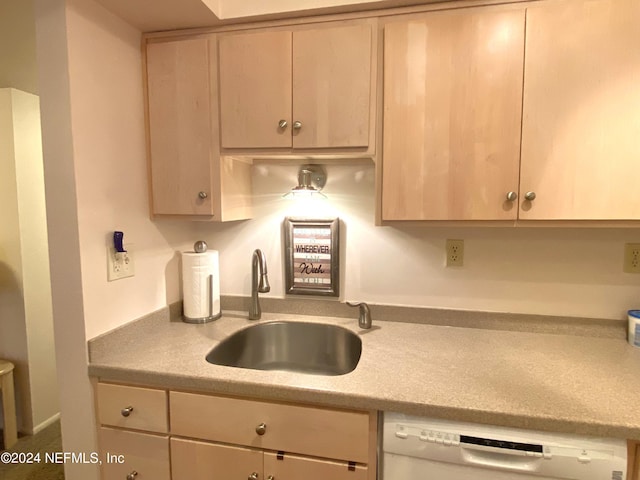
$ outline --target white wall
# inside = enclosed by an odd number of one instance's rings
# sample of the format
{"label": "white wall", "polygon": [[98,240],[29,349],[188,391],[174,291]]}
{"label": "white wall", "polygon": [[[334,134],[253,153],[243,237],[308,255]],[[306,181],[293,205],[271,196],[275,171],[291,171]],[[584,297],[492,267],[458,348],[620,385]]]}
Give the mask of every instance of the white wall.
{"label": "white wall", "polygon": [[[149,215],[141,67],[140,32],[108,12],[93,0],[69,0],[68,5],[68,30],[73,150],[77,190],[78,214],[86,335],[90,338],[179,299],[176,275],[166,275],[166,270],[177,271],[176,247],[185,242],[190,243],[192,224],[183,222],[151,222]],[[123,230],[125,244],[132,242],[136,273],[134,277],[112,282],[107,281],[106,246],[112,244],[113,230]]]}
{"label": "white wall", "polygon": [[15,373],[19,411],[19,431],[31,434],[40,430],[58,417],[58,399],[53,332],[45,208],[42,154],[38,96],[17,90],[5,88],[0,90],[0,111],[2,115],[0,130],[2,150],[0,157],[0,172],[2,193],[0,219],[2,225],[0,263],[4,278],[0,304],[3,321],[0,325],[0,356],[14,361],[16,365]]}
{"label": "white wall", "polygon": [[0,87],[11,87],[32,93],[37,94],[37,75],[34,10],[32,0],[1,0],[0,5]]}
{"label": "white wall", "polygon": [[45,199],[39,101],[38,97],[28,93],[12,90],[14,116],[16,173],[20,227],[19,231],[21,244],[23,288],[28,349],[32,423],[32,431],[36,433],[49,424],[58,417],[59,409],[53,329],[53,318],[51,302],[51,293]]}
{"label": "white wall", "polygon": [[[15,147],[15,134],[13,118],[12,89],[0,89],[0,358],[6,358],[16,365],[15,376],[18,417],[18,429],[23,430],[32,426],[30,411],[28,357],[22,270],[22,250],[20,240],[20,221],[18,203],[18,190],[16,174]],[[28,417],[26,424],[23,420],[24,415]]]}
{"label": "white wall", "polygon": [[[271,0],[266,2],[263,0],[244,0],[240,1],[236,0],[203,0],[214,12],[220,19],[226,19],[260,15],[274,14],[286,12],[298,12],[302,15],[309,10],[339,6],[365,4],[380,8],[385,4],[391,3],[383,0],[307,0],[303,3],[298,0]],[[415,3],[421,3],[417,1]]]}
{"label": "white wall", "polygon": [[[69,452],[86,452],[97,451],[94,416],[91,387],[87,374],[87,360],[81,275],[77,204],[73,151],[73,134],[71,126],[66,10],[65,0],[35,0],[39,88],[41,103],[42,129],[50,260],[52,299],[54,318],[54,330],[60,399],[62,439],[63,450]],[[65,476],[66,480],[98,480],[98,468],[93,465],[65,463]]]}

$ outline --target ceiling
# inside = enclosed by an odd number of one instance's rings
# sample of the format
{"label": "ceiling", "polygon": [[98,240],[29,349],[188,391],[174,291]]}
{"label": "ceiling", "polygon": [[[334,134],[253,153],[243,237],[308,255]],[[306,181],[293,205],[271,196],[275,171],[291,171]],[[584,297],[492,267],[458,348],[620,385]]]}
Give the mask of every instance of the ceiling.
{"label": "ceiling", "polygon": [[96,0],[103,6],[135,27],[144,32],[149,32],[213,26],[262,20],[367,10],[381,8],[429,3],[434,3],[439,0],[134,0]]}

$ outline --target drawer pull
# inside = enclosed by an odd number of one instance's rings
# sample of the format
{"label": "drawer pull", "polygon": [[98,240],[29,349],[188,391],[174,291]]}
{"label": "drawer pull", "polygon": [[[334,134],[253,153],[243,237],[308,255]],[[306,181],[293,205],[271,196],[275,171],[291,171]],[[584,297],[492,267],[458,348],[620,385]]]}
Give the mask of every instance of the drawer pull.
{"label": "drawer pull", "polygon": [[124,417],[129,417],[132,411],[133,411],[133,407],[131,406],[129,406],[121,410],[121,415]]}
{"label": "drawer pull", "polygon": [[269,475],[267,478],[267,480],[275,480],[275,477],[273,475]]}
{"label": "drawer pull", "polygon": [[264,423],[262,423],[258,425],[255,430],[258,435],[264,435],[266,432],[266,424]]}
{"label": "drawer pull", "polygon": [[259,476],[257,472],[254,472],[248,476],[248,480],[258,480]]}
{"label": "drawer pull", "polygon": [[138,474],[138,472],[134,470],[135,471],[133,471],[127,475],[126,480],[135,480]]}

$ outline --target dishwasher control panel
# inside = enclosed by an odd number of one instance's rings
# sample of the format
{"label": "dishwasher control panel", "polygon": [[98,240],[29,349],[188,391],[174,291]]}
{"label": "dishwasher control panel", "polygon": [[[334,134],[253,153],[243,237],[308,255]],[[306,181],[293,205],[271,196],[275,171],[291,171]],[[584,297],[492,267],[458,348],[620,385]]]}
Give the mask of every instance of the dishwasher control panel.
{"label": "dishwasher control panel", "polygon": [[[385,413],[383,433],[383,460],[384,472],[400,461],[405,469],[409,465],[416,464],[432,470],[433,477],[454,480],[459,477],[450,476],[449,472],[458,468],[463,472],[459,478],[468,478],[469,469],[490,470],[492,479],[533,479],[537,478],[566,480],[624,480],[626,476],[626,441],[619,439],[602,439],[492,426],[414,417],[401,414]],[[401,477],[390,476],[391,480],[406,480]],[[474,473],[474,478],[485,478]],[[417,471],[419,477],[423,471]]]}

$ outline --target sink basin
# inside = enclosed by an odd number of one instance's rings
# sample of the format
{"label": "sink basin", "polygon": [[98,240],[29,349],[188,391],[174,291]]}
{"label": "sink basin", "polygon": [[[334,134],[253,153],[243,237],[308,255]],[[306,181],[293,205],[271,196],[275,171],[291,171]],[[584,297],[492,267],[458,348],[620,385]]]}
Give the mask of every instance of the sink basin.
{"label": "sink basin", "polygon": [[362,342],[356,334],[344,328],[333,325],[310,323],[277,321],[255,325],[237,332],[227,338],[211,350],[205,359],[212,364],[260,370],[280,370],[330,376],[343,375],[354,370],[361,356]]}

